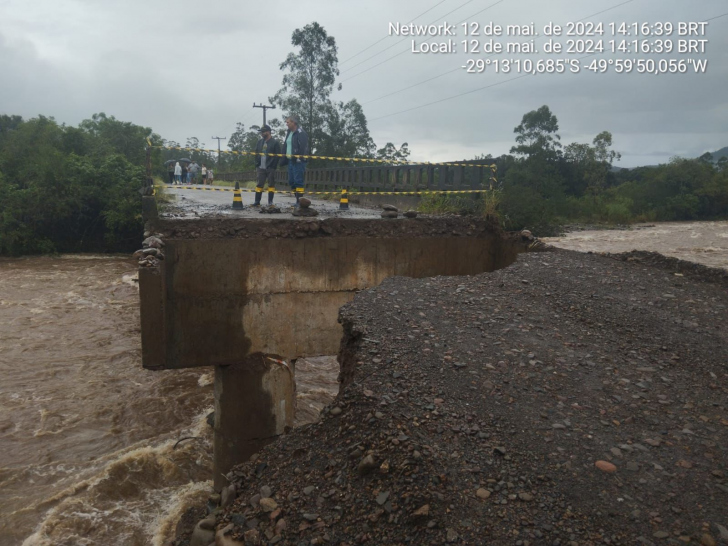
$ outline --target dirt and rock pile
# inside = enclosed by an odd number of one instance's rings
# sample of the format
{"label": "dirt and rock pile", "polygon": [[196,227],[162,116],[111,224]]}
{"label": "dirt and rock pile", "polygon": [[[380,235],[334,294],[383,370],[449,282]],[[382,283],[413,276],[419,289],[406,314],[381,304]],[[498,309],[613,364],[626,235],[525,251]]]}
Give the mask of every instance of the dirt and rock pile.
{"label": "dirt and rock pile", "polygon": [[[340,312],[346,335],[340,351],[342,390],[319,423],[294,431],[232,471],[223,504],[206,523],[208,540],[217,532],[216,544],[371,545],[490,544],[496,545],[681,544],[728,544],[728,331],[726,327],[728,296],[722,283],[702,282],[642,263],[563,251],[522,254],[516,264],[496,272],[469,277],[394,278],[360,294]],[[189,532],[176,543],[189,544]]]}

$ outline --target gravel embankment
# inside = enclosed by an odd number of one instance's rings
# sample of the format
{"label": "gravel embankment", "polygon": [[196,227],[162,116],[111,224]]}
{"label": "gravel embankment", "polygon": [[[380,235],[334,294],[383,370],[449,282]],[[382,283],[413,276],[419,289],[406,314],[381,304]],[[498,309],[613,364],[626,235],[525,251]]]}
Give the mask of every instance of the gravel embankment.
{"label": "gravel embankment", "polygon": [[344,387],[320,423],[297,429],[233,472],[234,494],[224,493],[226,508],[207,522],[218,530],[218,544],[318,544],[422,545],[426,544],[519,545],[656,544],[728,544],[728,295],[726,285],[639,262],[564,251],[523,254],[514,265],[496,272],[469,277],[390,278],[377,288],[364,291],[340,311],[346,334],[341,353]]}

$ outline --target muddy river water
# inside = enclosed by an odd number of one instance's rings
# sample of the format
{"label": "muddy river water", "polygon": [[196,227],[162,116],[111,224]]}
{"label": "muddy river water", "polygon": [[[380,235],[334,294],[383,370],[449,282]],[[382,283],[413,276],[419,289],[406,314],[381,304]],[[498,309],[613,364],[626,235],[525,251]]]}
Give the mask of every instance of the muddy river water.
{"label": "muddy river water", "polygon": [[542,240],[558,247],[581,251],[609,252],[613,253],[626,252],[633,250],[650,250],[669,256],[713,267],[728,269],[728,221],[719,222],[663,223],[638,225],[626,230],[602,230],[574,231],[562,237],[546,238]]}
{"label": "muddy river water", "polygon": [[[152,372],[141,368],[138,292],[135,263],[127,257],[75,256],[0,259],[0,545],[159,545],[172,536],[179,516],[188,505],[209,495],[211,484],[211,430],[205,420],[213,405],[213,369]],[[338,366],[334,358],[299,361],[298,421],[315,419],[320,409],[336,395]]]}
{"label": "muddy river water", "polygon": [[[205,498],[210,492],[211,432],[205,418],[212,408],[212,369],[153,372],[141,368],[138,293],[135,264],[126,256],[73,256],[0,259],[0,545],[159,545],[172,536],[177,519],[186,507]],[[583,231],[548,240],[551,244],[583,251],[651,250],[716,267],[728,268],[728,222],[661,224],[624,231]],[[297,364],[298,404],[301,419],[311,420],[336,392],[336,361],[324,358]]]}

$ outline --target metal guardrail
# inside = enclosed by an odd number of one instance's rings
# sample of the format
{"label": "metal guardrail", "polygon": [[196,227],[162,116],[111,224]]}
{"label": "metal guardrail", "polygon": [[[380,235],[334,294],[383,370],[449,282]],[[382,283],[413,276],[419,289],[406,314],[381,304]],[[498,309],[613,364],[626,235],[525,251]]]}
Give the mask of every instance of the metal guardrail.
{"label": "metal guardrail", "polygon": [[[335,190],[345,188],[361,193],[366,192],[392,192],[451,191],[493,189],[496,182],[489,170],[483,168],[484,163],[476,164],[471,165],[414,165],[318,168],[306,169],[306,186],[308,190]],[[219,173],[214,177],[219,181],[236,182],[248,182],[256,180],[256,173],[251,171]],[[287,183],[288,177],[286,170],[278,170],[275,174],[276,185]]]}

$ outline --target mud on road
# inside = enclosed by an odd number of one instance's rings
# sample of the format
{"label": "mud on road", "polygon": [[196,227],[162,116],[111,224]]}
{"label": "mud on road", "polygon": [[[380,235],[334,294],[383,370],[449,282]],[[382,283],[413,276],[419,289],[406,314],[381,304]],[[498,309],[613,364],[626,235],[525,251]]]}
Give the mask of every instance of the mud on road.
{"label": "mud on road", "polygon": [[[377,288],[361,292],[339,315],[346,331],[340,356],[342,389],[319,423],[295,430],[231,473],[228,506],[211,519],[221,537],[249,544],[458,544],[539,545],[728,543],[728,333],[725,327],[728,302],[725,283],[677,272],[668,265],[564,251],[520,255],[517,263],[499,271],[468,277],[390,278]],[[190,533],[182,533],[176,543],[186,544]]]}

